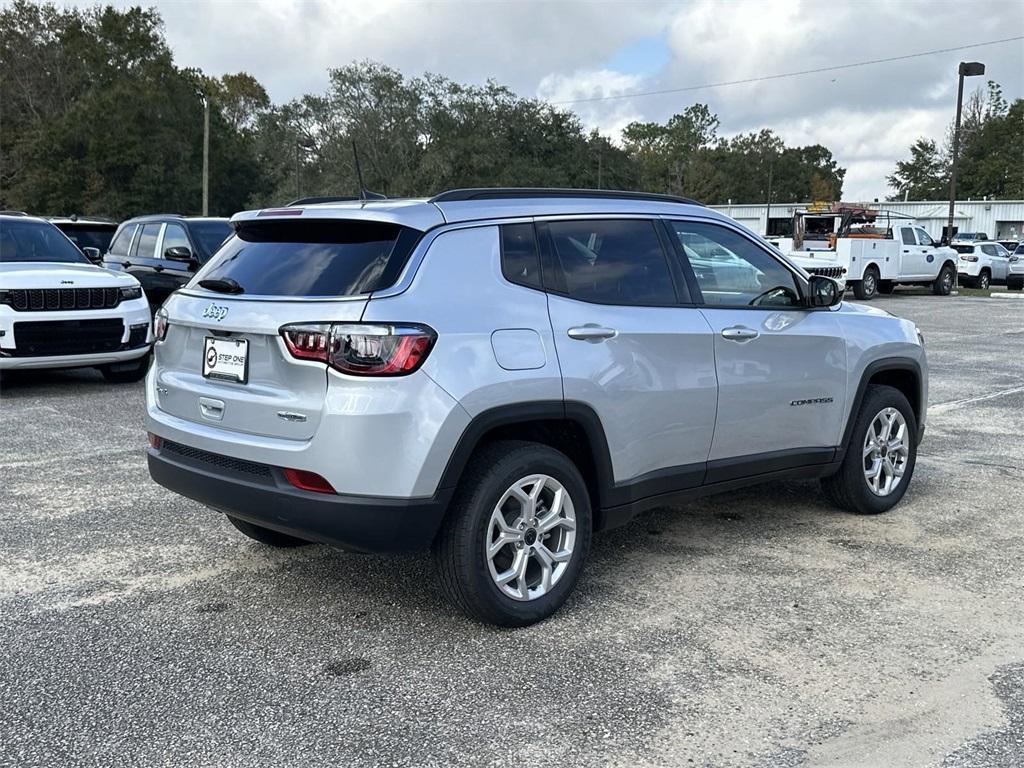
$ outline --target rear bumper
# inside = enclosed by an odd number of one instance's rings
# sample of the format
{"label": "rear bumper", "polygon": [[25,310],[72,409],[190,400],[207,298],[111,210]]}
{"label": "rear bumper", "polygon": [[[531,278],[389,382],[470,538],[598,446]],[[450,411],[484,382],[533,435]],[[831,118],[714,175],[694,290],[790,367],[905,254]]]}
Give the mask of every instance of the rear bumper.
{"label": "rear bumper", "polygon": [[408,499],[324,494],[299,490],[287,483],[279,469],[263,465],[241,465],[228,459],[223,467],[210,461],[176,453],[164,447],[147,451],[150,475],[159,484],[181,495],[248,522],[307,540],[325,543],[360,552],[388,552],[421,550],[429,547],[442,522],[451,494],[451,490],[443,490],[433,497]]}

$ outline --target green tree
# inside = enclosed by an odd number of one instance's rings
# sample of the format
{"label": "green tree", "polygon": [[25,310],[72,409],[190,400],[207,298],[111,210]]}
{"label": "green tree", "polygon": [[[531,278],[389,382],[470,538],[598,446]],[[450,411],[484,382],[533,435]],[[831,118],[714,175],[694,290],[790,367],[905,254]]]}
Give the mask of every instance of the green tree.
{"label": "green tree", "polygon": [[942,199],[943,195],[948,193],[949,183],[949,161],[939,150],[935,141],[921,137],[910,147],[910,159],[898,161],[892,174],[887,177],[888,184],[897,194],[891,199],[900,200],[905,199],[928,200]]}
{"label": "green tree", "polygon": [[986,197],[1008,199],[1024,199],[1024,100],[1018,98],[1001,114],[990,115],[963,148],[958,166],[957,193],[959,197]]}

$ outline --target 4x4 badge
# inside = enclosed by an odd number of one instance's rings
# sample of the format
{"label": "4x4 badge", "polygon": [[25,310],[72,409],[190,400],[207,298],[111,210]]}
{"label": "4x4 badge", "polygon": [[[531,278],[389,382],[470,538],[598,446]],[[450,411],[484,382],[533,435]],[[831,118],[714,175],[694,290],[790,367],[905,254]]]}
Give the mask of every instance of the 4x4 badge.
{"label": "4x4 badge", "polygon": [[216,305],[215,303],[212,303],[205,308],[202,314],[202,318],[208,318],[217,320],[219,322],[225,318],[229,310],[228,307]]}

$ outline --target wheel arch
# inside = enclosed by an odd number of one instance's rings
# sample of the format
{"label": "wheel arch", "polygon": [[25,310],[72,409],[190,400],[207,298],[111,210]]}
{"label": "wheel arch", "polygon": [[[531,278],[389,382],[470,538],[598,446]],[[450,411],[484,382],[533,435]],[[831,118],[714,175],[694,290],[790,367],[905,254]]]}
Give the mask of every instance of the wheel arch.
{"label": "wheel arch", "polygon": [[913,410],[917,428],[917,437],[920,441],[927,405],[924,390],[924,377],[921,364],[912,357],[894,357],[874,361],[868,364],[861,375],[851,407],[848,413],[840,450],[844,451],[849,447],[855,421],[869,385],[883,385],[895,387],[906,396]]}
{"label": "wheel arch", "polygon": [[547,445],[566,454],[576,465],[586,482],[590,497],[595,531],[604,527],[602,508],[609,506],[614,479],[607,440],[598,415],[590,406],[579,402],[536,401],[495,407],[477,414],[462,433],[443,473],[439,485],[440,489],[452,489],[457,486],[472,456],[483,446],[496,440],[526,440]]}

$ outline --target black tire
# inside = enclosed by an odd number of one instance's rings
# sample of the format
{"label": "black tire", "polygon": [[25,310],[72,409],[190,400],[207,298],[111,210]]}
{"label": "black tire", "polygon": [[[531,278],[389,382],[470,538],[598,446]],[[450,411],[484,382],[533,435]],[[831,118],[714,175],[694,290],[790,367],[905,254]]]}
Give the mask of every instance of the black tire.
{"label": "black tire", "polygon": [[975,282],[976,287],[982,290],[988,290],[991,286],[991,277],[988,270],[982,270]]}
{"label": "black tire", "polygon": [[883,280],[878,282],[878,293],[885,295],[889,295],[893,294],[896,286],[892,281],[887,281]]}
{"label": "black tire", "polygon": [[938,275],[932,284],[932,291],[934,295],[949,295],[951,292],[955,283],[955,274],[953,266],[947,263],[940,270]]}
{"label": "black tire", "polygon": [[[890,386],[870,385],[866,390],[860,409],[856,415],[851,437],[838,473],[820,480],[826,496],[839,508],[858,514],[878,514],[888,511],[900,501],[911,481],[916,463],[917,439],[916,417],[906,397],[898,390]],[[908,434],[908,454],[903,475],[898,485],[886,496],[877,495],[871,490],[865,477],[863,448],[868,430],[877,415],[889,407],[897,409],[905,420]]]}
{"label": "black tire", "polygon": [[[509,627],[523,627],[546,619],[561,607],[572,590],[588,553],[592,529],[592,515],[587,487],[576,465],[561,452],[542,444],[520,441],[501,441],[487,445],[475,455],[465,470],[443,526],[434,544],[433,550],[440,581],[447,598],[462,611],[479,621]],[[485,552],[492,512],[504,494],[517,482],[533,474],[546,474],[553,478],[567,491],[574,507],[576,520],[575,539],[571,556],[562,575],[546,594],[526,601],[517,600],[503,593],[492,578]]]}
{"label": "black tire", "polygon": [[226,515],[231,524],[239,531],[254,540],[266,545],[279,548],[287,548],[308,545],[308,541],[245,521],[230,515]]}
{"label": "black tire", "polygon": [[864,272],[860,281],[853,282],[854,296],[859,300],[870,300],[877,295],[879,283],[879,270],[873,265],[869,265]]}
{"label": "black tire", "polygon": [[127,363],[101,366],[99,370],[107,382],[119,384],[128,383],[135,383],[141,381],[147,374],[152,355],[151,352],[136,361],[131,361]]}

